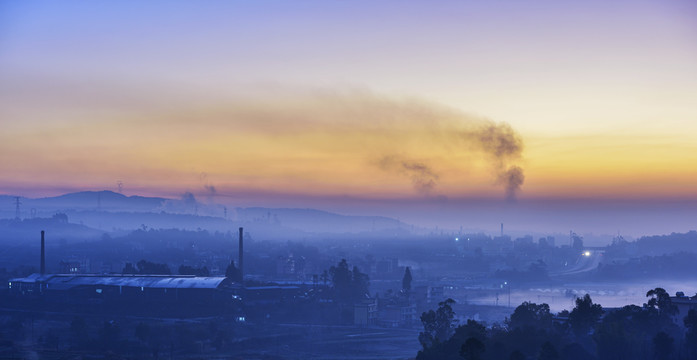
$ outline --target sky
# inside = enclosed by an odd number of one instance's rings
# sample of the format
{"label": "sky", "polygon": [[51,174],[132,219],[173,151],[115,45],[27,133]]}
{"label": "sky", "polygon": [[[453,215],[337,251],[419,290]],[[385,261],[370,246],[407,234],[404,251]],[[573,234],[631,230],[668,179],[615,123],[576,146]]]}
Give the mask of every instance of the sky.
{"label": "sky", "polygon": [[[120,180],[125,194],[175,197],[187,191],[223,204],[316,207],[357,213],[372,211],[418,221],[433,204],[442,204],[427,223],[454,226],[463,220],[445,221],[443,214],[494,205],[493,216],[469,225],[493,224],[505,220],[527,224],[515,209],[546,207],[546,212],[625,203],[624,210],[670,204],[674,214],[689,214],[689,218],[653,231],[686,230],[694,223],[697,187],[697,3],[688,0],[620,1],[229,1],[130,1],[2,2],[0,10],[0,193],[36,197],[82,190],[116,189]],[[583,223],[563,222],[558,228],[599,224],[588,212]],[[643,219],[629,216],[625,228]]]}

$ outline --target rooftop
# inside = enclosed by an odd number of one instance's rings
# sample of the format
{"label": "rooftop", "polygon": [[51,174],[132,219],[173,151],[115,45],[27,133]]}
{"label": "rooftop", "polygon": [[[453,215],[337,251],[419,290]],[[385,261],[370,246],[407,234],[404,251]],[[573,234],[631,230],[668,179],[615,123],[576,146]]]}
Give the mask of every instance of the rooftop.
{"label": "rooftop", "polygon": [[33,274],[24,278],[12,279],[11,282],[24,283],[46,283],[50,289],[69,289],[77,286],[92,285],[118,286],[133,287],[162,288],[219,288],[225,281],[227,277],[197,277],[190,275],[121,275],[117,274],[101,275],[73,274]]}

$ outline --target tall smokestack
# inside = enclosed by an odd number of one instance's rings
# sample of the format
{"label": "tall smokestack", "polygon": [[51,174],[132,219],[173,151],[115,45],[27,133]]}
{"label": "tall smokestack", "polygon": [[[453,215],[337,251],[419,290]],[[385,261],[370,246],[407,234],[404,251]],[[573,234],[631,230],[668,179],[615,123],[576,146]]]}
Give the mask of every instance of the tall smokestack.
{"label": "tall smokestack", "polygon": [[505,224],[501,223],[501,237],[505,236],[504,235],[504,225]]}
{"label": "tall smokestack", "polygon": [[240,279],[243,280],[243,273],[244,275],[243,268],[244,270],[243,263],[243,227],[240,227],[239,230],[239,265]]}
{"label": "tall smokestack", "polygon": [[41,230],[41,243],[40,262],[40,274],[45,274],[45,231]]}

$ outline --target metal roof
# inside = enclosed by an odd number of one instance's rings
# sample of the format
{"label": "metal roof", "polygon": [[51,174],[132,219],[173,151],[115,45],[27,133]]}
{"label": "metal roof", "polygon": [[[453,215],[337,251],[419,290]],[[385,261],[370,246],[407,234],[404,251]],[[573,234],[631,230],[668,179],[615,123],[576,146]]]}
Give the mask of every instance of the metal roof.
{"label": "metal roof", "polygon": [[51,274],[49,275],[33,274],[25,278],[12,279],[11,282],[24,283],[34,283],[38,282],[46,284],[48,289],[69,289],[78,286],[93,286],[97,285],[154,288],[207,288],[212,289],[217,288],[228,278],[224,277],[205,277],[183,276],[151,275],[94,275],[72,274]]}

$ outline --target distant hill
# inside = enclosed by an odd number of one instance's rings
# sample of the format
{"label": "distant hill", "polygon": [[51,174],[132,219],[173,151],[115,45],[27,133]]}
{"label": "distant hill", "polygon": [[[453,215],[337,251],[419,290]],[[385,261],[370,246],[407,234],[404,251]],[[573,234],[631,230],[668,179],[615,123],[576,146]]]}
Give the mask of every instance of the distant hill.
{"label": "distant hill", "polygon": [[128,196],[110,191],[86,191],[66,194],[54,197],[41,198],[37,199],[24,199],[24,207],[43,208],[65,209],[86,210],[84,209],[107,211],[154,211],[162,207],[167,199],[156,197]]}
{"label": "distant hill", "polygon": [[[233,231],[239,226],[244,226],[250,230],[276,238],[301,238],[313,234],[373,234],[380,236],[408,233],[411,226],[392,218],[377,216],[349,216],[313,209],[273,208],[254,207],[246,208],[229,208],[225,219],[222,205],[200,203],[191,195],[178,199],[171,199],[156,197],[128,196],[110,191],[85,191],[37,199],[21,198],[21,218],[27,220],[34,218],[49,218],[58,213],[67,214],[70,223],[83,225],[98,231],[111,232],[126,231],[139,228],[175,228],[193,230],[199,229],[224,232]],[[1,196],[0,217],[14,220],[14,196]]]}

